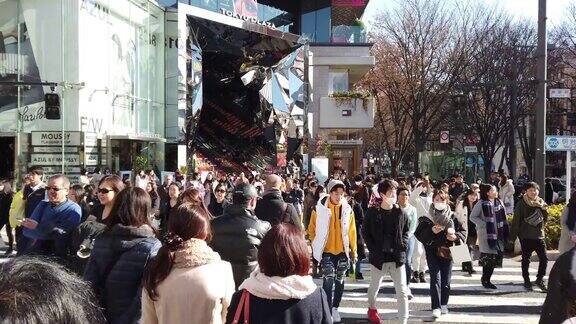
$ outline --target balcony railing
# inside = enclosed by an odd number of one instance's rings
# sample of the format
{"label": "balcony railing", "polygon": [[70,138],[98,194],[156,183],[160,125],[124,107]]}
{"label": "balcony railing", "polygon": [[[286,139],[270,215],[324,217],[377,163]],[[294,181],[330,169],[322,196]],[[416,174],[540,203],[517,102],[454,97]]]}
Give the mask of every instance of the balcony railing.
{"label": "balcony railing", "polygon": [[366,33],[364,28],[359,26],[352,26],[340,25],[332,28],[332,32],[331,41],[333,43],[341,43],[345,44],[346,43],[350,44],[355,43],[366,43]]}
{"label": "balcony railing", "polygon": [[365,99],[345,98],[322,97],[320,100],[320,128],[325,128],[332,129],[336,128],[353,129],[362,129],[374,127],[374,99],[370,97]]}

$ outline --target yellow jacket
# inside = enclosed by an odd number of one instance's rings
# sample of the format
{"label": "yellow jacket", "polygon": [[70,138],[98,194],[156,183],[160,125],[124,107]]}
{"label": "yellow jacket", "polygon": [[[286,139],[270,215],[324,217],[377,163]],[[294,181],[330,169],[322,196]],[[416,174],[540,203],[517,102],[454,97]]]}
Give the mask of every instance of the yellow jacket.
{"label": "yellow jacket", "polygon": [[11,228],[15,228],[21,224],[17,221],[25,218],[25,201],[23,197],[23,189],[14,194],[10,208],[9,215],[9,221]]}
{"label": "yellow jacket", "polygon": [[350,205],[344,199],[337,205],[330,202],[330,198],[326,197],[325,199],[321,199],[313,210],[308,228],[308,234],[311,241],[314,258],[319,261],[323,252],[335,255],[345,252],[350,259],[357,259],[357,236],[355,224],[355,216]]}

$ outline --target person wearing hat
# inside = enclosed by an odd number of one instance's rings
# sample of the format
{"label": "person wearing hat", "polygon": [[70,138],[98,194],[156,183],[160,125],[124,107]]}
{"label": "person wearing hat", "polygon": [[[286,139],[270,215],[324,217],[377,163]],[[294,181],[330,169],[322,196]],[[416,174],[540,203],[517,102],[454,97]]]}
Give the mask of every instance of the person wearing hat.
{"label": "person wearing hat", "polygon": [[322,271],[323,287],[328,298],[328,303],[332,310],[333,322],[340,322],[340,317],[338,309],[344,289],[344,276],[350,265],[357,260],[357,244],[355,220],[353,209],[344,197],[346,188],[343,181],[333,179],[328,182],[327,188],[329,195],[319,200],[312,212],[308,230],[309,237],[312,242],[312,250],[314,259],[320,263]]}
{"label": "person wearing hat", "polygon": [[254,212],[258,197],[256,189],[253,185],[245,183],[240,183],[234,188],[232,204],[227,206],[223,215],[211,221],[213,238],[210,245],[213,250],[219,253],[222,259],[231,263],[236,288],[243,282],[258,265],[258,248],[263,238],[271,227],[269,222],[258,219]]}

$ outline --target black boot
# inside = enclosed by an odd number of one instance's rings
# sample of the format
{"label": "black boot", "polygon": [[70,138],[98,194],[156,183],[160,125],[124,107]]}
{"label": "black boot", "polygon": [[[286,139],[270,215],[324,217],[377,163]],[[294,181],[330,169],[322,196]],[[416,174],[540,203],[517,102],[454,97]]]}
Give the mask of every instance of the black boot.
{"label": "black boot", "polygon": [[535,280],[534,285],[535,285],[540,288],[542,292],[547,292],[548,290],[542,278]]}
{"label": "black boot", "polygon": [[494,289],[494,290],[498,288],[493,284],[491,282],[487,281],[488,282],[482,282],[482,286],[487,289]]}
{"label": "black boot", "polygon": [[419,275],[419,282],[421,283],[425,283],[428,281],[426,281],[424,272],[420,272]]}
{"label": "black boot", "polygon": [[417,271],[413,271],[411,280],[409,281],[412,283],[418,283],[419,281],[419,273]]}

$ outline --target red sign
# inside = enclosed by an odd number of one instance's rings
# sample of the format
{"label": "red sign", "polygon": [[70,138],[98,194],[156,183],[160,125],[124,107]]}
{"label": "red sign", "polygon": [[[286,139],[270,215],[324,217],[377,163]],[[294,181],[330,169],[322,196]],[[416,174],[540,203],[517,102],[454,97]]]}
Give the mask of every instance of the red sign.
{"label": "red sign", "polygon": [[449,135],[449,131],[441,131],[440,134],[440,143],[445,144],[449,143],[450,141]]}
{"label": "red sign", "polygon": [[366,0],[332,0],[332,6],[339,7],[362,7],[366,6],[367,2]]}

